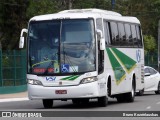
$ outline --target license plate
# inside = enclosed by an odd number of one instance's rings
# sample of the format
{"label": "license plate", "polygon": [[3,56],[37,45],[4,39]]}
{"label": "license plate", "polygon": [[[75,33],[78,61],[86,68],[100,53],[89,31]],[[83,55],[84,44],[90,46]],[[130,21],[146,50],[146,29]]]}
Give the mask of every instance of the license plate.
{"label": "license plate", "polygon": [[56,89],[55,94],[67,94],[67,90],[57,90]]}

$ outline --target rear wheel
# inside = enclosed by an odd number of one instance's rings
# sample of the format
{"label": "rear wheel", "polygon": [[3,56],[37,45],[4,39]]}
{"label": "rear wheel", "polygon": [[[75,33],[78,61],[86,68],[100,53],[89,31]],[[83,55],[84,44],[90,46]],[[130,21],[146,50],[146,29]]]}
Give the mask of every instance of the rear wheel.
{"label": "rear wheel", "polygon": [[126,92],[125,98],[126,96],[126,101],[129,102],[134,102],[135,94],[135,86],[136,85],[132,84],[132,88],[131,92],[127,93]]}
{"label": "rear wheel", "polygon": [[108,98],[105,96],[101,97],[98,98],[98,103],[100,107],[106,107],[108,103]]}
{"label": "rear wheel", "polygon": [[160,94],[160,82],[159,82],[157,91],[155,91],[156,94]]}
{"label": "rear wheel", "polygon": [[42,100],[44,108],[52,108],[53,106],[53,100],[51,99],[44,99]]}

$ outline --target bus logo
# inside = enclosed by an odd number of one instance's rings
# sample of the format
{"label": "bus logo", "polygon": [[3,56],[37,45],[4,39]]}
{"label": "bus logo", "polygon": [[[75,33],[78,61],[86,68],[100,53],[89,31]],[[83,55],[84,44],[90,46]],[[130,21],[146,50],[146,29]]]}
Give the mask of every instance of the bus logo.
{"label": "bus logo", "polygon": [[137,62],[139,63],[141,60],[141,51],[139,50],[137,50],[136,53]]}
{"label": "bus logo", "polygon": [[46,81],[55,81],[56,79],[56,77],[46,77]]}

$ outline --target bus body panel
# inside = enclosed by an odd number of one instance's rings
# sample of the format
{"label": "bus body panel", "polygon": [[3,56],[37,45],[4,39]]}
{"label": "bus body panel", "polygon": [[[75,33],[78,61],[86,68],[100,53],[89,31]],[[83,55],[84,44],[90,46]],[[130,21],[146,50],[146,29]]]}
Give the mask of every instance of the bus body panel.
{"label": "bus body panel", "polygon": [[[120,63],[122,68],[116,68],[116,67],[113,69],[110,59],[109,60],[109,56],[106,51],[105,54],[105,69],[104,73],[110,73],[111,77],[112,86],[111,93],[113,95],[123,93],[130,92],[131,90],[131,88],[133,76],[134,74],[136,78],[136,91],[141,90],[144,88],[142,73],[141,72],[144,65],[144,61],[143,56],[144,56],[143,49],[141,48],[127,48],[127,51],[126,48],[115,48],[119,51],[125,54],[124,59],[126,55],[127,56],[133,60],[135,61],[133,68],[132,67],[130,71],[128,71],[125,66],[128,64],[123,63],[121,59],[124,57],[120,58],[112,51],[112,48],[106,48],[111,50],[109,51],[112,52],[117,61],[119,61],[119,65]],[[120,71],[124,72],[124,74],[121,79],[119,83],[118,80],[116,80],[115,74],[116,70],[113,70],[115,69],[117,69],[118,72],[118,69],[122,69]],[[137,61],[137,51],[140,51],[140,61]],[[129,63],[128,61],[125,62]]]}
{"label": "bus body panel", "polygon": [[86,73],[82,75],[76,75],[60,76],[50,76],[52,75],[48,76],[40,76],[27,74],[27,79],[30,80],[28,79],[39,80],[41,82],[44,87],[54,87],[54,86],[58,87],[58,86],[60,87],[72,85],[79,85],[82,79],[87,78],[88,78],[92,77],[97,76],[97,72],[89,72],[87,73]]}
{"label": "bus body panel", "polygon": [[[32,85],[28,84],[28,93],[29,99],[33,100],[40,99],[55,99],[59,100],[64,99],[81,98],[94,98],[104,96],[106,95],[106,92],[104,92],[104,89],[106,89],[105,84],[99,83],[98,82],[98,81],[90,83],[75,85],[77,86],[71,86],[55,87],[48,87],[36,85]],[[67,92],[65,94],[61,93],[63,94],[56,94],[57,89],[58,90],[63,90]]]}

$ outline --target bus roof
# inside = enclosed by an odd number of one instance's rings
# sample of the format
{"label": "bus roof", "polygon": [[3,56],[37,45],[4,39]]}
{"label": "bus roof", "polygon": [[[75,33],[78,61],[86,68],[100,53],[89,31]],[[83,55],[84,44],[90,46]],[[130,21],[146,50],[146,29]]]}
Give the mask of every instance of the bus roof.
{"label": "bus roof", "polygon": [[58,13],[96,13],[109,15],[118,16],[122,16],[122,15],[116,12],[106,10],[96,9],[74,9],[70,10],[65,10]]}
{"label": "bus roof", "polygon": [[98,9],[74,9],[70,10],[67,10],[61,11],[57,13],[53,14],[49,14],[36,16],[30,19],[30,21],[41,21],[45,20],[62,19],[72,19],[89,18],[103,18],[107,20],[120,21],[124,22],[128,22],[140,24],[140,21],[135,17],[126,16],[122,16],[122,15],[116,12],[104,10]]}

